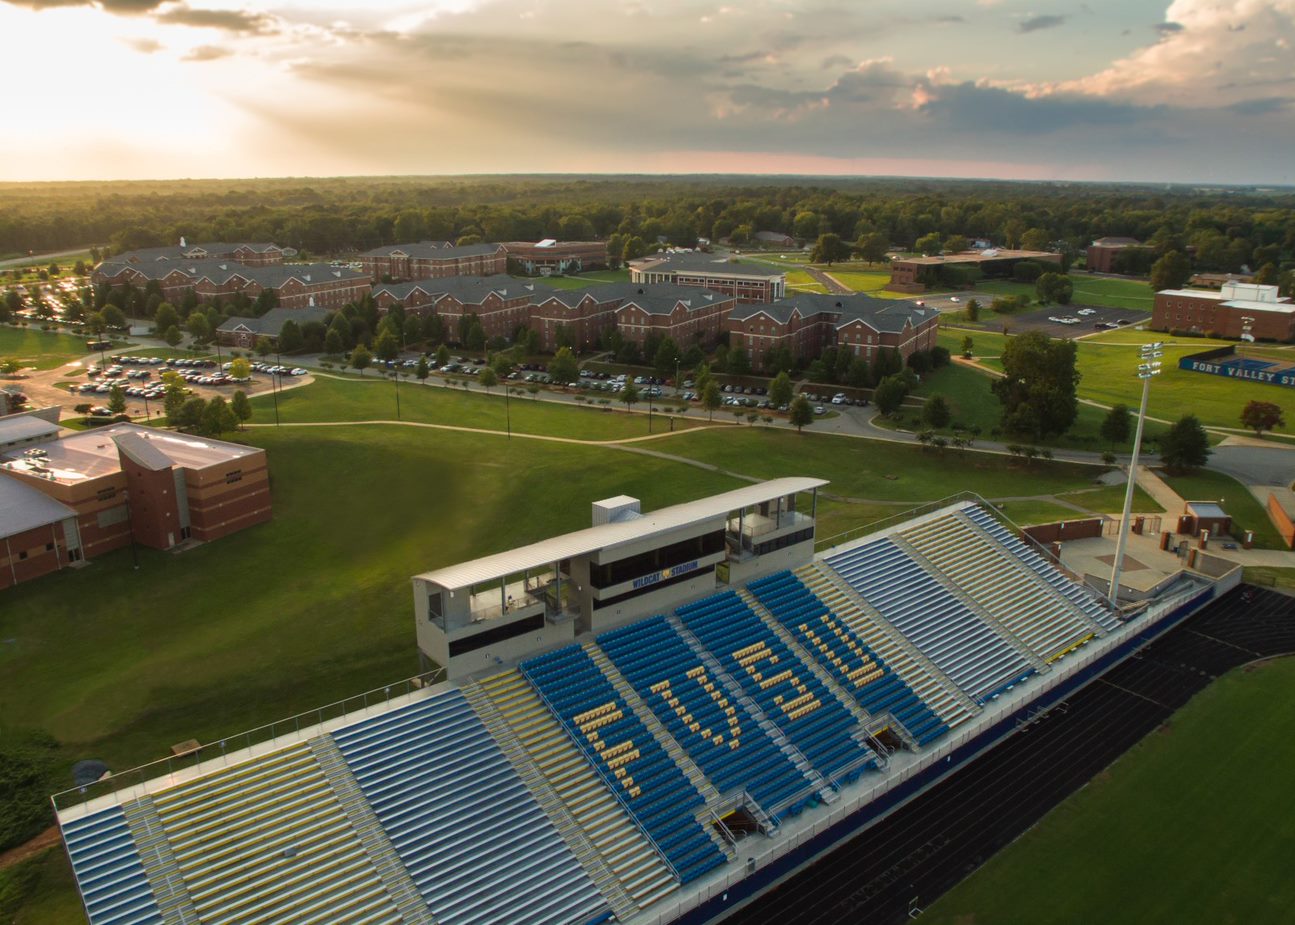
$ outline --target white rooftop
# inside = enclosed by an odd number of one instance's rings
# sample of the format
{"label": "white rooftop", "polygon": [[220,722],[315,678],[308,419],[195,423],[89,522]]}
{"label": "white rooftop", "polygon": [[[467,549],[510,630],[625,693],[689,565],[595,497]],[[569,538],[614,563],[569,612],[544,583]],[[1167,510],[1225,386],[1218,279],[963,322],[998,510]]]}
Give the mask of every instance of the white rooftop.
{"label": "white rooftop", "polygon": [[414,577],[447,589],[459,589],[529,570],[547,567],[563,559],[621,546],[712,518],[725,516],[735,510],[773,500],[780,497],[813,490],[828,484],[825,480],[807,477],[787,477],[768,481],[647,513],[636,519],[599,525],[548,539],[522,547],[420,574]]}

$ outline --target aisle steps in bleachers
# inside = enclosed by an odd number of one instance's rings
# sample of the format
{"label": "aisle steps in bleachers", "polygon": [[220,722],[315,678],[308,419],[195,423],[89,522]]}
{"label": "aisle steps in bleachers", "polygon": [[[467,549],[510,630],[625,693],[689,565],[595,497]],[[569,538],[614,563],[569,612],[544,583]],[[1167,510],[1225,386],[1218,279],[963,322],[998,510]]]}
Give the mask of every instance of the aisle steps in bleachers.
{"label": "aisle steps in bleachers", "polygon": [[122,808],[110,807],[62,824],[62,832],[68,855],[82,894],[90,925],[162,925],[163,920]]}
{"label": "aisle steps in bleachers", "polygon": [[1052,563],[1012,533],[979,505],[973,505],[959,510],[959,515],[983,531],[1031,570],[1078,607],[1093,624],[1108,632],[1119,627],[1120,621],[1111,607],[1086,588],[1068,578]]}
{"label": "aisle steps in bleachers", "polygon": [[819,774],[831,781],[839,778],[848,782],[877,764],[875,753],[855,737],[860,725],[801,659],[784,644],[734,591],[728,590],[676,609],[675,615],[719,661],[786,737],[801,751]]}
{"label": "aisle steps in bleachers", "polygon": [[122,805],[125,819],[129,827],[163,921],[198,921],[198,914],[187,892],[163,825],[150,795],[146,794]]}
{"label": "aisle steps in bleachers", "polygon": [[678,888],[676,882],[657,854],[516,668],[462,686],[465,694],[555,824],[596,884],[608,899],[618,920],[622,920]]}
{"label": "aisle steps in bleachers", "polygon": [[983,703],[994,698],[1035,672],[1033,666],[1007,639],[954,596],[889,537],[880,537],[827,557],[824,561],[921,651],[972,699]]}
{"label": "aisle steps in bleachers", "polygon": [[622,696],[586,649],[574,644],[522,662],[520,670],[568,734],[663,857],[681,883],[688,883],[727,861],[727,856],[711,838],[710,827],[699,824],[697,816],[704,808],[706,801]]}
{"label": "aisle steps in bleachers", "polygon": [[916,552],[975,600],[985,613],[1022,641],[1039,658],[1049,663],[1105,631],[1095,624],[1074,603],[966,518],[951,514],[927,521],[903,532],[902,537]]}
{"label": "aisle steps in bleachers", "polygon": [[753,608],[775,629],[800,651],[802,659],[816,668],[844,693],[844,698],[868,729],[880,728],[873,720],[880,714],[894,720],[896,733],[911,746],[924,745],[944,734],[948,728],[934,711],[915,694],[912,689],[797,577],[789,572],[781,572],[750,583],[746,591],[757,603]]}
{"label": "aisle steps in bleachers", "polygon": [[608,905],[459,690],[449,688],[333,732],[334,741],[423,898],[440,925],[477,925],[516,920],[521,909],[528,924],[563,925],[611,915]]}
{"label": "aisle steps in bleachers", "polygon": [[946,726],[953,728],[978,714],[982,709],[938,669],[926,656],[868,605],[866,601],[835,572],[824,564],[816,561],[798,569],[795,574],[856,636],[881,658],[936,714]]}
{"label": "aisle steps in bleachers", "polygon": [[264,922],[271,915],[301,923],[348,921],[398,923],[401,916],[308,745],[303,742],[154,794],[154,805],[169,838],[180,874],[200,921],[225,924]]}
{"label": "aisle steps in bleachers", "polygon": [[746,791],[756,814],[761,810],[774,821],[778,807],[795,805],[797,810],[813,790],[781,750],[766,735],[742,703],[720,678],[714,677],[667,619],[659,616],[599,635],[597,643],[656,717],[731,806],[733,793]]}
{"label": "aisle steps in bleachers", "polygon": [[[1000,609],[985,606],[980,596],[961,586],[948,574],[914,547],[904,535],[892,534],[888,539],[914,562],[950,596],[992,629],[998,636],[1015,650],[1022,660],[1029,663],[1036,672],[1045,673],[1050,669],[1048,663],[1029,642],[998,618]],[[1028,618],[1024,613],[1011,620],[1017,624],[1024,624]],[[980,591],[979,584],[972,584],[976,591]],[[1015,590],[1016,586],[1009,584],[1009,588]]]}
{"label": "aisle steps in bleachers", "polygon": [[310,739],[309,745],[367,853],[406,925],[434,925],[434,918],[386,834],[331,736],[321,735]]}

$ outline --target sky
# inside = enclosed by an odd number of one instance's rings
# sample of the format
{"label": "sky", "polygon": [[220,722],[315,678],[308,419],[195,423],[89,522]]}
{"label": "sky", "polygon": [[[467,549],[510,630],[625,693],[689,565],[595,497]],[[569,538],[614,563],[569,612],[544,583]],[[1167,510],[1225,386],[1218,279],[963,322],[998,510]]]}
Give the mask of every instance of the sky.
{"label": "sky", "polygon": [[1048,180],[1128,180],[1223,184],[1295,184],[1295,0],[726,0],[320,0],[0,0],[0,58],[22,131],[4,144],[0,180],[28,180],[488,173],[715,173],[945,176]]}

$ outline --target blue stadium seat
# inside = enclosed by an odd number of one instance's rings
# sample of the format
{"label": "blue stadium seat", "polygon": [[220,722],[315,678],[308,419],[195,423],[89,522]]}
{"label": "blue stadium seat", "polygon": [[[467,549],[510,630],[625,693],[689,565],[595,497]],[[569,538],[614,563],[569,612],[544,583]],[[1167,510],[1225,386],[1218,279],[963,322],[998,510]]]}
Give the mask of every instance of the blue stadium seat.
{"label": "blue stadium seat", "polygon": [[603,634],[596,641],[660,721],[722,794],[744,788],[767,814],[775,819],[812,789],[809,782],[765,734],[742,706],[731,702],[723,685],[710,675],[698,657],[665,618],[658,616]]}
{"label": "blue stadium seat", "polygon": [[[675,614],[700,641],[823,777],[828,778],[872,753],[850,735],[859,724],[810,669],[779,639],[734,591],[726,591],[678,609]],[[875,757],[866,759],[867,766],[875,766]]]}
{"label": "blue stadium seat", "polygon": [[62,832],[75,876],[82,894],[91,925],[161,925],[163,920],[121,807],[114,807],[62,824]]}
{"label": "blue stadium seat", "polygon": [[899,676],[841,620],[795,575],[785,571],[749,583],[748,588],[758,601],[792,632],[800,643],[869,714],[891,713],[920,744],[926,745],[949,729]]}
{"label": "blue stadium seat", "polygon": [[726,861],[725,857],[694,816],[704,803],[701,795],[624,701],[588,654],[577,644],[522,662],[520,669],[595,768],[686,884]]}

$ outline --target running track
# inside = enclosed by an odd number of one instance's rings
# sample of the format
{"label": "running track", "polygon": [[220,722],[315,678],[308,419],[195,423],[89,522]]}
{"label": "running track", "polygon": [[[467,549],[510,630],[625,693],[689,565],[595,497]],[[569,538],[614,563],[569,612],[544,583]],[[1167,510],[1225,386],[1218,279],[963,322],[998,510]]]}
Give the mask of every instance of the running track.
{"label": "running track", "polygon": [[723,921],[737,925],[823,925],[866,920],[870,925],[909,922],[910,901],[925,908],[1111,763],[1217,677],[1238,665],[1263,657],[1295,652],[1295,601],[1291,597],[1243,585],[1153,643],[927,793]]}

